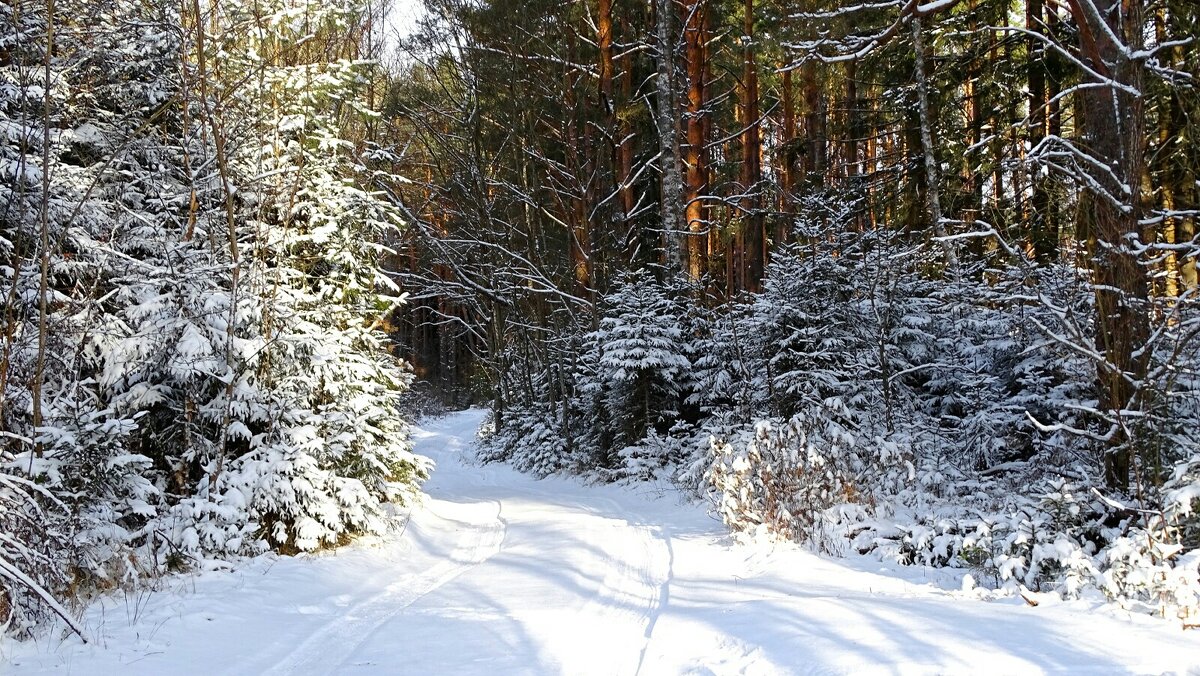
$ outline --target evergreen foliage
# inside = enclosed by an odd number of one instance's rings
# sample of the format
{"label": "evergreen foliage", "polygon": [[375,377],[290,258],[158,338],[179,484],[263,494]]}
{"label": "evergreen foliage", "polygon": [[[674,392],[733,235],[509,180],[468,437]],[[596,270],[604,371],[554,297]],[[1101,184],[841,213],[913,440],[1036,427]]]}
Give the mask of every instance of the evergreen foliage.
{"label": "evergreen foliage", "polygon": [[33,627],[50,594],[132,584],[149,575],[271,549],[294,553],[338,544],[355,533],[380,532],[388,526],[387,502],[411,500],[428,467],[410,451],[398,398],[412,378],[403,363],[388,355],[378,320],[402,300],[379,265],[401,216],[381,188],[398,178],[373,168],[363,125],[374,117],[363,94],[375,74],[370,59],[351,58],[369,20],[363,3],[290,1],[205,7],[156,2],[87,3],[62,0],[52,16],[31,5],[0,5],[0,79],[0,234],[6,315],[3,365],[0,571],[4,580],[0,620],[20,632]]}
{"label": "evergreen foliage", "polygon": [[617,284],[612,293],[605,297],[604,306],[612,310],[600,319],[599,329],[587,336],[588,351],[582,361],[595,364],[595,371],[585,375],[590,382],[584,387],[592,392],[614,426],[609,457],[599,457],[601,465],[610,465],[617,460],[610,452],[640,443],[652,430],[664,431],[677,416],[685,374],[691,366],[683,351],[685,346],[675,307],[655,280],[646,272],[630,275]]}

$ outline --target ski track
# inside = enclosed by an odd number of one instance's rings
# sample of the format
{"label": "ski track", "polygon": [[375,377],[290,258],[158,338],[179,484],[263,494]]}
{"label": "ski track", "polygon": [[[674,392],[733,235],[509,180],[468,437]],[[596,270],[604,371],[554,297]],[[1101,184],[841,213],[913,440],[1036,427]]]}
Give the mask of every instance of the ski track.
{"label": "ski track", "polygon": [[663,610],[669,604],[670,596],[670,587],[674,574],[674,563],[675,555],[670,536],[660,537],[667,554],[666,576],[658,585],[658,595],[657,602],[646,626],[645,633],[645,639],[639,652],[635,676],[640,676],[644,667],[647,651],[653,638],[654,629]]}
{"label": "ski track", "polygon": [[1016,598],[982,602],[976,592],[958,592],[961,573],[891,566],[866,558],[828,560],[788,545],[734,545],[719,524],[663,487],[586,486],[565,478],[534,479],[502,466],[473,466],[466,456],[483,412],[469,411],[431,422],[413,433],[416,450],[437,462],[424,502],[414,507],[402,531],[317,556],[256,559],[240,570],[175,578],[174,588],[131,601],[112,595],[94,605],[83,618],[95,640],[87,646],[70,637],[34,644],[0,644],[0,673],[25,676],[46,674],[148,676],[170,674],[237,675],[342,674],[627,676],[829,674],[1200,674],[1200,633],[1094,601],[1053,602],[1032,609]]}
{"label": "ski track", "polygon": [[[606,653],[623,652],[621,658],[609,657],[607,661],[614,664],[620,673],[636,673],[649,640],[651,628],[660,610],[661,591],[668,578],[669,563],[664,542],[653,534],[649,527],[624,520],[606,518],[601,527],[612,532],[609,537],[596,539],[612,541],[614,535],[624,540],[625,544],[620,553],[613,553],[613,557],[595,595],[591,597],[580,611],[581,616],[593,618],[600,624],[616,623],[623,626],[617,640],[598,647]],[[610,506],[614,513],[620,513],[621,507],[614,501],[604,497],[603,502]]]}
{"label": "ski track", "polygon": [[[501,549],[506,530],[499,517],[500,502],[488,501],[447,509],[452,503],[437,502],[428,508],[428,512],[441,520],[458,524],[454,532],[463,534],[448,558],[422,573],[403,576],[388,585],[384,594],[365,599],[306,639],[284,659],[262,673],[266,676],[283,676],[293,674],[326,674],[339,673],[358,647],[370,639],[382,625],[421,598],[433,592],[471,568],[479,565]],[[457,516],[446,516],[445,511],[460,512]],[[240,667],[232,673],[248,673]]]}

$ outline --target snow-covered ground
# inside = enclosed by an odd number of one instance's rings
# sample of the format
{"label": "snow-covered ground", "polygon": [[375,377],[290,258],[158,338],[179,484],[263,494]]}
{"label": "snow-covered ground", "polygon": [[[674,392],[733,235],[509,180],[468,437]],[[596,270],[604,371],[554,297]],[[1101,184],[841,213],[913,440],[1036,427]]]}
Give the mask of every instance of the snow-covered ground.
{"label": "snow-covered ground", "polygon": [[946,572],[887,566],[868,559],[827,560],[790,546],[733,545],[721,525],[665,488],[587,487],[565,479],[536,480],[501,466],[477,467],[463,460],[483,413],[472,410],[431,423],[417,433],[418,451],[438,461],[426,499],[402,531],[315,557],[264,557],[235,572],[212,572],[171,579],[156,593],[106,598],[84,616],[93,643],[84,645],[76,639],[0,647],[0,673],[17,675],[38,674],[640,674],[941,673],[1200,673],[1200,632],[1183,632],[1176,625],[1089,602],[1025,604],[1021,599],[979,600]]}

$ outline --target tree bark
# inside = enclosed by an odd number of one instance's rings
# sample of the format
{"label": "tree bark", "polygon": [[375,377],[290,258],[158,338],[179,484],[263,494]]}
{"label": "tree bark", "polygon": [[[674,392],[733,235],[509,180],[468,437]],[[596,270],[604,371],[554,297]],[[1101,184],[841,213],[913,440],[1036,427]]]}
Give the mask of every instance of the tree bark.
{"label": "tree bark", "polygon": [[[48,310],[50,247],[49,214],[51,171],[52,85],[52,69],[56,21],[54,0],[46,0],[46,43],[44,56],[42,166],[39,224],[38,333],[34,379],[31,386],[32,409],[32,434],[34,455],[40,457],[44,454],[39,431],[43,422],[43,401],[48,330]],[[14,275],[13,285],[19,281]]]}
{"label": "tree bark", "polygon": [[[1056,220],[1052,217],[1053,207],[1045,179],[1036,170],[1030,178],[1032,191],[1032,207],[1029,220],[1029,237],[1035,260],[1040,265],[1048,265],[1057,258],[1058,236]],[[1032,35],[1026,38],[1027,60],[1029,123],[1029,143],[1031,148],[1035,148],[1044,141],[1049,131],[1048,126],[1047,91],[1043,43]],[[1033,33],[1043,34],[1043,0],[1026,0],[1026,28]]]}
{"label": "tree bark", "polygon": [[745,225],[743,232],[745,240],[744,247],[746,256],[744,288],[757,293],[760,289],[766,258],[766,242],[763,224],[763,218],[757,193],[761,176],[761,138],[759,122],[758,80],[754,46],[754,9],[753,0],[745,0],[744,9],[742,106],[744,113],[742,140],[742,168],[741,175],[742,193],[741,208]]}
{"label": "tree bark", "polygon": [[793,212],[793,196],[796,180],[795,152],[793,145],[796,135],[796,123],[793,78],[793,72],[790,68],[783,71],[781,78],[782,131],[780,164],[781,186],[781,198],[780,207],[785,216],[780,230],[777,234],[777,240],[785,241],[788,230],[786,216]]}
{"label": "tree bark", "polygon": [[1081,144],[1099,164],[1112,169],[1089,176],[1080,197],[1081,217],[1087,222],[1096,242],[1091,258],[1095,287],[1096,317],[1096,348],[1106,358],[1097,365],[1100,408],[1118,424],[1103,460],[1108,487],[1125,492],[1128,488],[1133,456],[1132,445],[1138,443],[1124,413],[1139,406],[1136,383],[1146,374],[1147,356],[1142,350],[1150,330],[1146,313],[1147,288],[1146,275],[1128,239],[1139,237],[1139,222],[1142,211],[1139,185],[1144,163],[1144,114],[1142,97],[1125,89],[1142,90],[1141,65],[1128,57],[1128,51],[1141,48],[1141,2],[1135,0],[1067,0],[1078,28],[1081,59],[1092,69],[1109,80],[1079,91],[1083,136]]}
{"label": "tree bark", "polygon": [[613,55],[613,23],[612,0],[598,0],[597,33],[597,42],[599,53],[599,91],[602,107],[606,115],[611,116],[614,108],[613,99],[614,64]]}
{"label": "tree bark", "polygon": [[656,0],[656,34],[658,50],[658,71],[656,81],[657,107],[655,120],[660,143],[659,163],[662,188],[660,206],[664,262],[676,270],[686,272],[683,239],[686,235],[680,217],[680,208],[683,201],[683,183],[680,171],[679,118],[675,102],[674,69],[674,45],[672,26],[672,0]]}
{"label": "tree bark", "polygon": [[[614,115],[617,119],[617,177],[625,251],[627,260],[633,262],[640,254],[641,234],[633,217],[635,202],[632,181],[635,143],[633,126],[626,115],[618,113],[614,109]],[[626,54],[623,59],[623,68],[620,79],[622,105],[631,105],[633,88],[633,54]],[[623,29],[627,26],[623,20],[621,24]]]}
{"label": "tree bark", "polygon": [[[944,225],[940,197],[940,176],[932,136],[933,123],[930,112],[928,100],[928,78],[925,62],[926,55],[922,37],[922,27],[920,17],[914,15],[911,20],[913,37],[920,123],[920,133],[923,152],[926,183],[926,196],[932,230],[936,237],[945,238],[946,232]],[[957,253],[953,243],[940,239],[939,242],[944,254],[946,264],[952,274],[957,275],[958,269]]]}
{"label": "tree bark", "polygon": [[[570,69],[564,69],[562,76],[563,90],[566,94],[566,110],[568,117],[565,131],[567,140],[565,152],[569,176],[566,180],[566,189],[570,191],[568,218],[570,225],[570,256],[574,277],[576,294],[585,297],[589,296],[593,278],[592,234],[588,214],[587,187],[590,183],[587,158],[583,155],[591,150],[587,137],[588,128],[573,86],[573,74]],[[568,36],[568,55],[571,62],[576,61],[576,36],[572,31]]]}
{"label": "tree bark", "polygon": [[823,186],[826,161],[825,107],[817,75],[816,64],[809,60],[802,67],[803,92],[806,116],[805,130],[808,142],[808,149],[804,156],[804,165],[806,180],[811,186],[818,187]]}
{"label": "tree bark", "polygon": [[707,34],[705,16],[708,10],[706,0],[693,0],[685,6],[686,19],[684,35],[688,82],[686,113],[687,142],[684,163],[686,168],[685,211],[688,235],[687,258],[687,276],[693,282],[699,281],[704,272],[707,257],[708,225],[705,205],[708,189],[707,182],[705,122],[707,111],[705,72]]}

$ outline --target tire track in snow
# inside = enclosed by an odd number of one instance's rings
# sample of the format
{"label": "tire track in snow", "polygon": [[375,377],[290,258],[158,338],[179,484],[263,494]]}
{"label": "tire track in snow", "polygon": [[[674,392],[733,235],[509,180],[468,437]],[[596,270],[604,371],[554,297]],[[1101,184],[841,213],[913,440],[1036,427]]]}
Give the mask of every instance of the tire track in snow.
{"label": "tire track in snow", "polygon": [[645,632],[645,639],[639,653],[637,668],[633,676],[640,676],[653,638],[654,629],[663,610],[668,606],[670,599],[670,587],[674,578],[675,560],[674,548],[671,543],[671,534],[659,531],[655,534],[662,541],[667,552],[667,568],[665,577],[659,586],[657,603],[649,619]]}
{"label": "tire track in snow", "polygon": [[[438,562],[419,574],[405,576],[389,585],[382,594],[373,596],[344,611],[342,615],[307,637],[291,652],[271,667],[258,673],[270,675],[336,673],[380,627],[414,603],[499,552],[505,539],[507,529],[500,515],[501,506],[498,501],[463,503],[431,500],[431,504],[416,519],[424,520],[430,516],[440,521],[452,523],[454,532],[461,535],[448,556],[438,558]],[[420,523],[409,523],[409,529],[420,529]]]}
{"label": "tire track in snow", "polygon": [[[619,550],[625,555],[612,557],[595,595],[580,609],[580,616],[592,616],[598,625],[607,628],[607,632],[620,632],[625,640],[601,641],[606,660],[590,663],[593,668],[598,664],[613,664],[612,652],[618,645],[629,655],[620,662],[629,666],[620,673],[634,673],[640,669],[658,616],[665,606],[672,569],[670,547],[663,537],[648,526],[625,519],[596,515],[604,520],[602,527],[630,534],[635,541]],[[597,500],[606,503],[615,515],[629,512],[611,499],[595,496]],[[590,509],[588,505],[582,504],[583,509]]]}
{"label": "tire track in snow", "polygon": [[408,607],[456,579],[463,574],[483,564],[502,550],[508,531],[508,522],[503,515],[503,506],[502,501],[486,499],[496,505],[496,513],[494,518],[500,527],[500,535],[493,546],[489,546],[486,556],[444,578],[436,585],[406,601],[386,618],[360,637],[352,650],[347,651],[335,668],[329,673],[340,674],[345,673],[346,667],[351,666],[351,658],[386,625],[388,620],[395,616]]}

